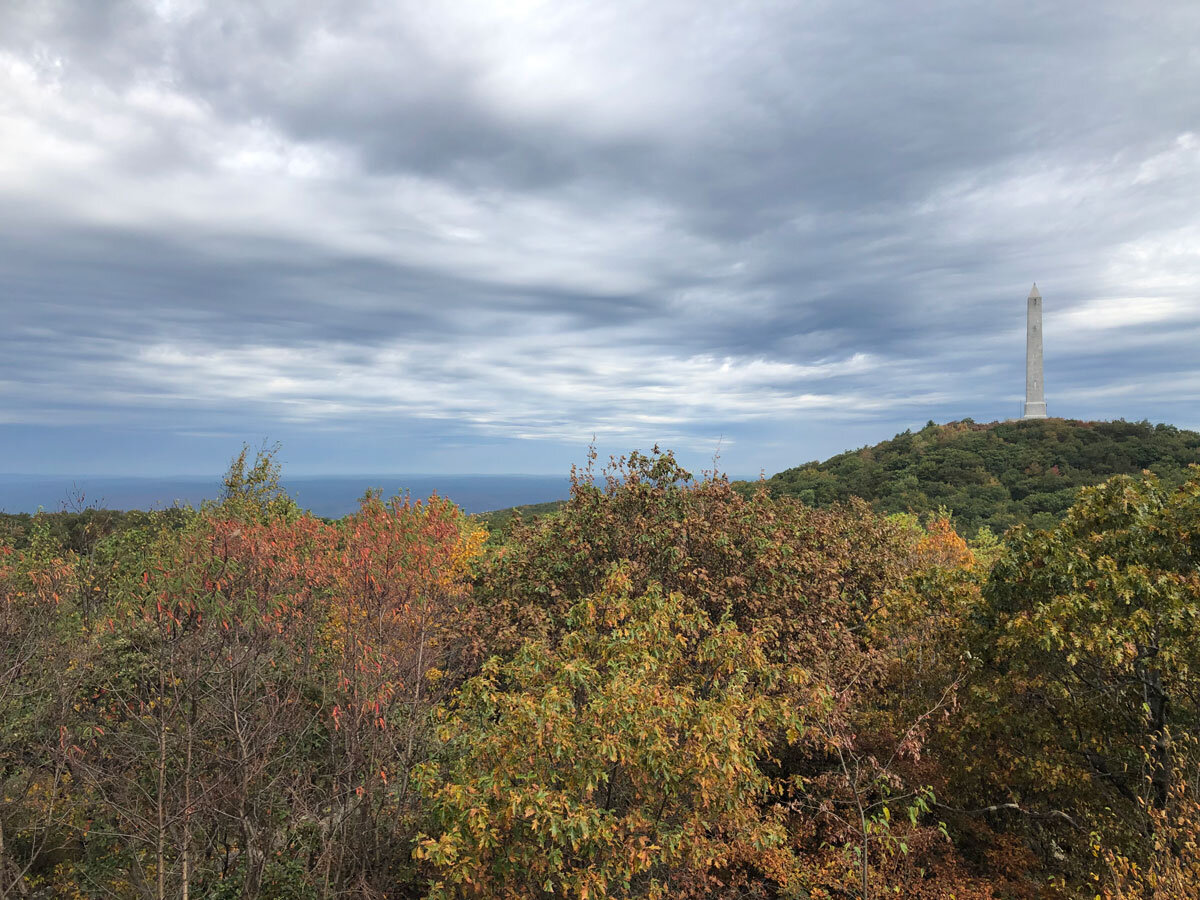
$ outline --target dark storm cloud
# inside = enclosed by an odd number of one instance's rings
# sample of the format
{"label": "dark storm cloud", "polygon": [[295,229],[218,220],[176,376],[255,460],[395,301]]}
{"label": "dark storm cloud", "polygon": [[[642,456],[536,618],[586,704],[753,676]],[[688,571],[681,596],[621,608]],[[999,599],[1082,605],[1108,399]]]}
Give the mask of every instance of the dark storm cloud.
{"label": "dark storm cloud", "polygon": [[[1180,3],[1147,12],[1125,5],[840,2],[835,4],[343,3],[320,9],[294,2],[17,2],[0,12],[0,300],[7,327],[0,335],[0,426],[21,430],[0,468],[36,466],[37,429],[75,421],[193,435],[339,432],[346,446],[382,430],[416,451],[386,466],[443,466],[435,438],[513,460],[509,468],[555,468],[594,432],[619,447],[659,440],[699,452],[723,438],[732,467],[779,467],[929,418],[1009,416],[1020,400],[1024,295],[1037,277],[1047,298],[1047,377],[1052,413],[1200,421],[1182,392],[1200,382],[1193,349],[1200,326],[1200,233],[1192,207],[1200,182],[1200,77],[1200,8]],[[378,469],[383,452],[369,441],[362,467]]]}

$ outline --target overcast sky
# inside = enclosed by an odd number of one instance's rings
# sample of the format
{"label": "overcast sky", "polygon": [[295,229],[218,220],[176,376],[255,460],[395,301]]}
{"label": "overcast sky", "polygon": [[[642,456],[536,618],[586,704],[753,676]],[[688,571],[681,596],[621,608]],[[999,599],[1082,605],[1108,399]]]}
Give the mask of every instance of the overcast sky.
{"label": "overcast sky", "polygon": [[699,468],[720,447],[721,467],[736,474],[769,473],[935,421],[1015,417],[1023,399],[1025,297],[1035,279],[1045,299],[1046,391],[1051,415],[1200,423],[1200,2],[902,2],[893,0],[570,2],[289,2],[285,0],[4,0],[0,5],[0,471],[135,474],[219,472],[243,441],[280,440],[289,472],[564,472],[595,436],[602,454],[662,443]]}

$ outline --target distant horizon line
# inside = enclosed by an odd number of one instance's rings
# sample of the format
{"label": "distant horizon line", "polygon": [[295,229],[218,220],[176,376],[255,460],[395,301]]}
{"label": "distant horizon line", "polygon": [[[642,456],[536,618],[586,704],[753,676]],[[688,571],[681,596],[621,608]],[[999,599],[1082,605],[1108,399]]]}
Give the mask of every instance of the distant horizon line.
{"label": "distant horizon line", "polygon": [[[446,477],[569,478],[571,474],[551,473],[505,472],[489,473],[465,472],[365,472],[361,473],[316,473],[282,474],[279,480],[321,478],[333,478],[414,477],[429,478]],[[57,479],[107,478],[111,479],[146,480],[172,479],[187,480],[221,480],[225,473],[217,474],[169,473],[145,475],[93,472],[78,474],[22,472],[0,472],[0,478]]]}
{"label": "distant horizon line", "polygon": [[[280,481],[318,479],[410,478],[550,478],[570,480],[570,473],[533,473],[511,472],[483,473],[473,472],[372,472],[368,473],[304,473],[296,475],[280,475]],[[114,473],[94,473],[75,474],[53,473],[0,472],[0,479],[54,480],[99,478],[144,481],[171,479],[186,481],[221,481],[223,474],[196,474],[174,473],[151,475],[134,475]],[[723,471],[723,475],[740,478],[751,477]]]}

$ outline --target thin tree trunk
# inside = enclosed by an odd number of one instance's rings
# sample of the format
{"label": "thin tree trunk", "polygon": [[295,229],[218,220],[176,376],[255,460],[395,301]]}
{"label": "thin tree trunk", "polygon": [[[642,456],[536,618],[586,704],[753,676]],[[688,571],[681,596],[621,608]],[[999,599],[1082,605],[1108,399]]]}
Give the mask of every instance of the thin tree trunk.
{"label": "thin tree trunk", "polygon": [[230,702],[238,753],[238,781],[239,787],[238,808],[242,832],[242,851],[246,861],[246,870],[244,886],[244,895],[248,897],[257,895],[258,881],[258,874],[253,851],[256,842],[254,829],[247,811],[247,802],[249,798],[249,782],[248,778],[249,754],[239,712],[239,699],[236,683],[236,676],[231,668],[230,675]]}
{"label": "thin tree trunk", "polygon": [[842,748],[838,745],[837,750],[844,776],[853,795],[859,818],[861,841],[860,870],[861,896],[862,900],[870,900],[869,843],[869,833],[861,794],[859,789],[860,765],[858,758],[854,757],[854,771],[852,776]]}
{"label": "thin tree trunk", "polygon": [[196,703],[194,695],[191,700],[185,752],[183,831],[181,842],[181,871],[182,883],[181,892],[182,900],[190,900],[190,822],[192,802],[191,794],[192,780],[192,762],[194,731],[196,719]]}
{"label": "thin tree trunk", "polygon": [[862,846],[860,864],[860,874],[863,900],[870,900],[869,863],[869,853],[868,846],[869,835],[864,813],[856,791],[856,801],[858,805],[860,820],[860,827],[862,834]]}
{"label": "thin tree trunk", "polygon": [[[1143,700],[1150,714],[1150,726],[1152,746],[1150,750],[1154,768],[1151,774],[1155,808],[1162,809],[1166,807],[1172,780],[1172,758],[1168,725],[1169,698],[1163,688],[1161,671],[1151,665],[1147,666],[1139,659],[1135,667],[1143,688]],[[1152,663],[1158,654],[1157,647],[1139,652],[1139,658],[1143,655]]]}
{"label": "thin tree trunk", "polygon": [[401,803],[407,799],[409,780],[409,773],[411,769],[415,739],[416,723],[420,699],[423,670],[423,653],[426,640],[427,627],[424,620],[421,625],[415,676],[415,686],[407,738],[401,794]]}
{"label": "thin tree trunk", "polygon": [[157,819],[156,854],[157,900],[165,900],[166,894],[165,890],[166,822],[165,799],[166,773],[166,724],[163,720],[165,696],[165,684],[163,675],[160,668],[159,678],[158,743],[157,783],[156,811]]}

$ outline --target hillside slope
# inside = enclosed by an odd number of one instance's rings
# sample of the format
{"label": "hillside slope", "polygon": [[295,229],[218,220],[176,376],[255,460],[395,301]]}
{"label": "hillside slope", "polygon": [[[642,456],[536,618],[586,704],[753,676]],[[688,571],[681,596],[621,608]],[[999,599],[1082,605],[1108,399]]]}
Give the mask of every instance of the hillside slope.
{"label": "hillside slope", "polygon": [[502,543],[510,532],[514,519],[517,514],[525,521],[556,512],[564,506],[567,501],[550,501],[542,503],[529,504],[473,514],[473,518],[485,525],[493,539],[493,543]]}
{"label": "hillside slope", "polygon": [[1059,519],[1073,501],[1078,489],[1118,474],[1135,474],[1148,469],[1168,481],[1180,480],[1190,463],[1200,463],[1200,433],[1146,422],[1089,422],[1054,419],[975,424],[970,419],[941,425],[930,423],[918,432],[905,432],[886,442],[780,472],[765,482],[773,496],[793,496],[812,506],[824,506],[859,495],[881,511],[923,514],[945,506],[953,513],[958,529],[972,535],[985,525],[998,533],[1019,522],[1045,528]]}

